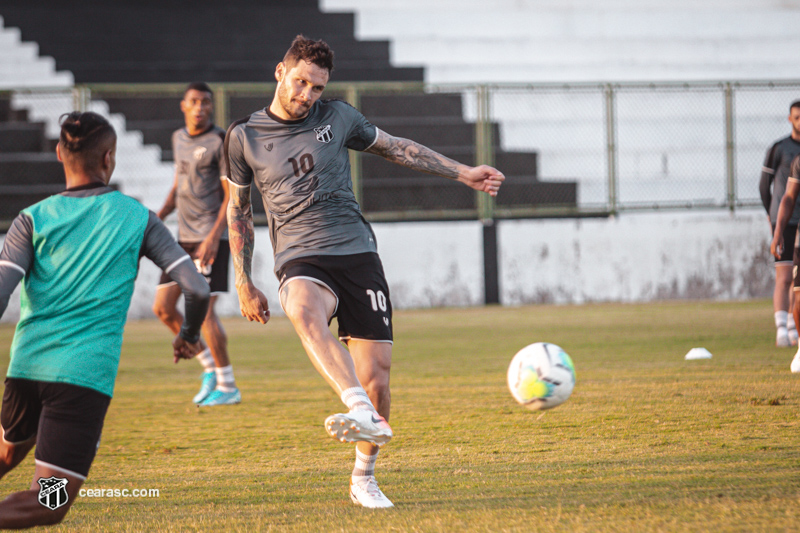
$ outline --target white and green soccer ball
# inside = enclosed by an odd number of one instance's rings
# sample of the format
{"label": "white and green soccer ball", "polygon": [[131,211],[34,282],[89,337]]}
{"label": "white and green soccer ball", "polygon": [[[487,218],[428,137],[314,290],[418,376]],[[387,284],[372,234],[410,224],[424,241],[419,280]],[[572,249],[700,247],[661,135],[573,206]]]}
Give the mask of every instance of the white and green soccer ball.
{"label": "white and green soccer ball", "polygon": [[509,366],[507,375],[508,385],[511,393],[517,402],[531,410],[541,410],[550,409],[563,403],[571,396],[575,383],[575,374],[573,362],[567,353],[560,347],[554,344],[538,342],[527,346],[519,351],[512,360]]}

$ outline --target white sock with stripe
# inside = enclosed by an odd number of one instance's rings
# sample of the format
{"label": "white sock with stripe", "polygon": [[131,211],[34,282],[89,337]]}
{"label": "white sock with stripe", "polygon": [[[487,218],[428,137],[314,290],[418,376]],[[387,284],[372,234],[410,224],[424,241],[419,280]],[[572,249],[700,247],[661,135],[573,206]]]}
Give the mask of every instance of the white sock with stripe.
{"label": "white sock with stripe", "polygon": [[215,368],[217,380],[217,389],[223,392],[232,392],[236,390],[236,386],[232,366],[228,365],[229,366]]}
{"label": "white sock with stripe", "polygon": [[202,366],[205,372],[210,372],[214,371],[215,363],[213,357],[209,348],[206,348],[195,356],[195,357]]}
{"label": "white sock with stripe", "polygon": [[378,454],[370,455],[365,454],[356,449],[356,456],[355,465],[352,474],[352,478],[357,481],[361,478],[373,476]]}
{"label": "white sock with stripe", "polygon": [[367,410],[376,411],[365,390],[361,387],[353,387],[343,391],[341,394],[341,399],[350,411]]}
{"label": "white sock with stripe", "polygon": [[787,325],[788,315],[787,311],[776,311],[774,314],[776,328],[786,327]]}

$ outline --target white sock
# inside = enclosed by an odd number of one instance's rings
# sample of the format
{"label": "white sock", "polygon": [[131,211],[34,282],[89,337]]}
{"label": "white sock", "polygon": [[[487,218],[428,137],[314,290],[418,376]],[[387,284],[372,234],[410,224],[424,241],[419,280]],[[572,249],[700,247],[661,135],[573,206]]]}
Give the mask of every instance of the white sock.
{"label": "white sock", "polygon": [[365,390],[361,387],[353,387],[343,391],[341,394],[341,399],[350,411],[360,410],[370,410],[375,411],[375,409]]}
{"label": "white sock", "polygon": [[787,325],[788,314],[787,311],[776,311],[774,314],[776,328],[786,327]]}
{"label": "white sock", "polygon": [[223,367],[216,367],[215,369],[217,380],[217,389],[223,392],[233,392],[236,388],[232,367],[231,365]]}
{"label": "white sock", "polygon": [[795,326],[794,316],[791,314],[787,313],[787,328],[789,331],[794,330],[796,330],[796,324]]}
{"label": "white sock", "polygon": [[205,372],[210,372],[214,371],[215,363],[213,357],[209,348],[207,348],[202,351],[196,355],[196,358],[203,368]]}
{"label": "white sock", "polygon": [[356,459],[354,468],[352,474],[353,480],[359,480],[359,478],[374,476],[374,470],[378,454],[373,455],[369,455],[362,453],[356,448]]}

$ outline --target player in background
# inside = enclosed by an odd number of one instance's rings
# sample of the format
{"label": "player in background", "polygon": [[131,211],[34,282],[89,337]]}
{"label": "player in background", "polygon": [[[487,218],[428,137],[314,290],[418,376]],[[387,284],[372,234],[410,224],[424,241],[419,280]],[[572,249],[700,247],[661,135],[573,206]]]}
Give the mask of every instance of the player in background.
{"label": "player in background", "polygon": [[[228,292],[228,276],[229,250],[226,214],[229,195],[226,177],[227,168],[223,153],[225,131],[213,124],[213,94],[209,86],[201,81],[188,85],[180,105],[185,121],[185,127],[173,132],[172,139],[175,173],[174,183],[158,216],[163,220],[177,208],[178,222],[178,242],[192,257],[198,269],[205,277],[211,288],[211,299],[207,315],[202,327],[202,334],[208,344],[196,355],[204,370],[200,391],[192,398],[195,404],[206,406],[237,404],[242,400],[236,384],[228,353],[226,333],[215,310],[218,294]],[[163,274],[157,289],[153,310],[162,322],[174,333],[180,330],[184,318],[176,306],[182,292],[167,274]]]}
{"label": "player in background", "polygon": [[[777,258],[785,255],[785,248],[793,249],[793,289],[795,293],[792,306],[792,314],[796,323],[800,323],[800,297],[797,293],[800,289],[800,273],[798,269],[800,263],[800,234],[796,233],[794,241],[785,241],[785,231],[794,208],[800,195],[800,154],[792,160],[786,190],[780,201],[775,230],[771,246],[771,253]],[[800,349],[791,361],[790,370],[794,373],[800,373]]]}
{"label": "player in background", "polygon": [[[388,422],[391,400],[389,384],[392,348],[392,312],[389,290],[377,251],[374,233],[362,215],[352,190],[348,149],[367,151],[407,167],[456,180],[494,196],[505,178],[501,172],[489,166],[472,167],[458,163],[412,141],[391,136],[372,125],[357,110],[344,102],[319,100],[333,69],[333,53],[326,43],[298,36],[274,71],[278,84],[270,106],[230,125],[226,139],[231,195],[228,217],[232,253],[242,316],[266,324],[270,316],[267,299],[251,280],[254,236],[249,186],[255,180],[265,203],[279,286],[280,301],[314,366],[350,411],[327,417],[324,429],[337,440],[356,443],[356,461],[349,484],[352,502],[370,508],[393,507],[391,501],[381,492],[373,475],[379,448],[394,436]],[[346,348],[330,333],[329,324],[333,316],[338,318],[339,336]]]}
{"label": "player in background", "polygon": [[[790,105],[789,121],[792,127],[790,135],[775,142],[767,152],[762,171],[759,188],[763,204],[768,214],[768,218],[773,234],[776,227],[779,206],[787,185],[791,162],[800,152],[800,99]],[[783,347],[796,345],[798,340],[795,318],[787,312],[793,300],[792,279],[792,247],[786,246],[782,255],[776,257],[775,264],[776,276],[773,297],[773,305],[776,329],[776,346]],[[784,229],[784,242],[794,242],[800,216],[800,208],[795,206]]]}
{"label": "player in background", "polygon": [[57,152],[66,176],[66,190],[23,210],[12,223],[0,254],[0,317],[5,310],[11,293],[22,279],[21,312],[14,336],[0,415],[0,477],[15,468],[35,445],[35,476],[29,490],[13,493],[0,503],[0,529],[60,523],[74,501],[95,457],[106,412],[111,400],[119,362],[123,331],[141,255],[148,257],[171,275],[186,297],[186,319],[172,344],[176,360],[193,356],[199,348],[200,327],[208,305],[209,287],[157,216],[136,201],[107,186],[115,165],[116,135],[111,125],[98,114],[74,112],[63,117]]}

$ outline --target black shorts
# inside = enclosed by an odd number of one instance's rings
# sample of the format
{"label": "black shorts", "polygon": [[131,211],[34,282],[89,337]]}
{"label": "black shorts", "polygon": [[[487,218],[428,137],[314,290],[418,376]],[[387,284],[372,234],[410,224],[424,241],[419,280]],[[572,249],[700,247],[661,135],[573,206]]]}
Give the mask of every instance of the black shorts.
{"label": "black shorts", "polygon": [[380,259],[376,253],[370,253],[338,256],[309,256],[292,260],[283,265],[278,273],[281,287],[295,278],[308,279],[330,289],[337,299],[337,304],[334,313],[338,321],[340,339],[346,341],[353,339],[392,342],[392,310],[389,295],[389,290]]}
{"label": "black shorts", "polygon": [[[776,265],[785,264],[792,262],[795,255],[794,251],[797,246],[797,234],[798,226],[796,225],[787,224],[783,232],[784,244],[782,253],[780,258],[775,258],[774,262]],[[772,225],[774,235],[775,224]]]}
{"label": "black shorts", "polygon": [[92,389],[65,383],[58,383],[12,378],[6,378],[0,420],[4,440],[12,444],[18,444],[36,437],[35,459],[85,479],[98,448],[104,420],[111,398]]}
{"label": "black shorts", "polygon": [[[218,251],[216,255],[214,263],[201,272],[206,280],[210,287],[211,294],[223,293],[228,292],[229,263],[230,251],[228,240],[220,240]],[[190,256],[194,260],[196,251],[201,243],[182,243],[181,241],[180,245]],[[162,272],[158,287],[171,285],[175,283],[169,275]],[[195,264],[200,272],[199,265]]]}

